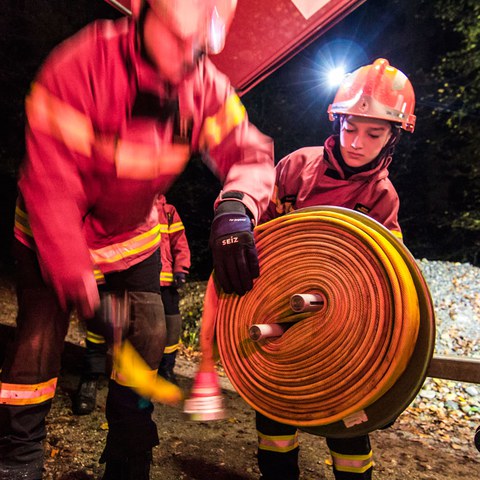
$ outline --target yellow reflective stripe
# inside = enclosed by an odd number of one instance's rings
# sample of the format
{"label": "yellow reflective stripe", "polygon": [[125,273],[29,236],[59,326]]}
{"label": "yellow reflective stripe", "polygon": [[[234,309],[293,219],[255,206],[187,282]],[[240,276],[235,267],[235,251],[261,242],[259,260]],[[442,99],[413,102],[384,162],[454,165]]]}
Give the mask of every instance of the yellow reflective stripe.
{"label": "yellow reflective stripe", "polygon": [[105,338],[101,335],[95,333],[88,330],[87,329],[86,335],[86,339],[91,342],[97,344],[105,344]]}
{"label": "yellow reflective stripe", "polygon": [[91,255],[95,264],[107,264],[114,263],[122,259],[142,252],[147,250],[151,247],[159,244],[160,238],[160,226],[158,225],[146,232],[124,242],[121,242],[98,249],[94,250],[90,250]]}
{"label": "yellow reflective stripe", "polygon": [[65,145],[71,150],[86,156],[91,156],[91,149],[95,139],[93,127],[89,118],[84,114],[52,94],[45,87],[35,82],[32,87],[31,91],[26,100],[26,109],[29,126],[34,129],[51,136]]}
{"label": "yellow reflective stripe", "polygon": [[53,398],[54,396],[57,382],[57,378],[52,378],[49,381],[37,384],[18,384],[0,383],[0,404],[13,405],[33,405],[42,403]]}
{"label": "yellow reflective stripe", "polygon": [[173,273],[169,272],[164,272],[162,271],[160,275],[160,280],[163,281],[173,281]]}
{"label": "yellow reflective stripe", "polygon": [[373,463],[372,456],[373,458],[372,450],[368,454],[358,455],[350,455],[342,454],[332,451],[330,451],[333,460],[333,464],[336,470],[345,472],[356,473],[363,473],[369,469],[373,467]]}
{"label": "yellow reflective stripe", "polygon": [[246,117],[246,112],[245,108],[236,94],[232,94],[226,101],[220,110],[214,115],[205,119],[201,134],[200,135],[200,147],[203,149],[211,149],[220,144],[228,135],[233,129],[244,121]]}
{"label": "yellow reflective stripe", "polygon": [[168,224],[159,223],[161,224],[159,224],[160,226],[160,232],[164,234],[168,234]]}
{"label": "yellow reflective stripe", "polygon": [[403,239],[403,235],[400,231],[390,230],[390,231],[396,238]]}
{"label": "yellow reflective stripe", "polygon": [[185,228],[182,222],[175,222],[177,223],[172,223],[169,228],[168,233],[174,233],[183,230]]}
{"label": "yellow reflective stripe", "polygon": [[190,146],[182,144],[171,144],[165,145],[141,144],[123,140],[119,140],[116,147],[115,156],[116,173],[119,178],[124,178],[142,180],[152,179],[164,175],[179,175],[184,169],[190,157]]}
{"label": "yellow reflective stripe", "polygon": [[263,434],[257,430],[258,438],[258,448],[262,450],[284,453],[292,450],[298,447],[298,431],[294,435],[276,436],[269,436]]}
{"label": "yellow reflective stripe", "polygon": [[165,347],[164,352],[166,354],[172,353],[178,350],[180,345],[180,342],[177,343],[173,345],[170,345]]}
{"label": "yellow reflective stripe", "polygon": [[15,227],[22,232],[27,235],[33,238],[33,234],[31,230],[28,218],[28,215],[22,210],[21,210],[19,206],[16,206],[15,211]]}
{"label": "yellow reflective stripe", "polygon": [[103,274],[101,270],[97,268],[95,268],[93,272],[94,274],[95,279],[98,284],[103,283],[105,283],[105,279]]}

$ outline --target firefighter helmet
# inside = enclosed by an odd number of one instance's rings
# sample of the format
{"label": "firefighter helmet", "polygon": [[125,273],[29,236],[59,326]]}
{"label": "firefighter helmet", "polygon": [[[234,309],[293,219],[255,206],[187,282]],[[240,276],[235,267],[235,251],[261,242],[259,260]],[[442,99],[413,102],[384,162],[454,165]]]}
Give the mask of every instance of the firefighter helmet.
{"label": "firefighter helmet", "polygon": [[147,0],[154,12],[159,16],[164,19],[168,26],[179,38],[184,39],[195,37],[206,52],[212,54],[217,54],[223,49],[227,33],[235,12],[237,0]]}
{"label": "firefighter helmet", "polygon": [[379,58],[371,65],[364,66],[345,76],[336,94],[333,102],[328,108],[329,118],[333,121],[338,114],[361,116],[380,119],[401,124],[401,128],[410,132],[414,131],[416,117],[414,116],[415,96],[412,84],[404,73],[389,64],[388,60]]}

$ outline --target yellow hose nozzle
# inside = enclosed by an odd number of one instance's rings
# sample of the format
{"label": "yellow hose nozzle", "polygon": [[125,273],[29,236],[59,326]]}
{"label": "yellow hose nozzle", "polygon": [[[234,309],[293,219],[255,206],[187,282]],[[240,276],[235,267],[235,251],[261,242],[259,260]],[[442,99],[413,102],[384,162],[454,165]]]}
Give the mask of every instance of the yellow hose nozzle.
{"label": "yellow hose nozzle", "polygon": [[181,389],[176,385],[159,376],[156,371],[151,369],[128,340],[117,346],[114,347],[113,359],[114,363],[114,371],[112,375],[116,382],[122,385],[130,387],[141,396],[152,401],[172,406],[178,406],[182,402],[184,397]]}

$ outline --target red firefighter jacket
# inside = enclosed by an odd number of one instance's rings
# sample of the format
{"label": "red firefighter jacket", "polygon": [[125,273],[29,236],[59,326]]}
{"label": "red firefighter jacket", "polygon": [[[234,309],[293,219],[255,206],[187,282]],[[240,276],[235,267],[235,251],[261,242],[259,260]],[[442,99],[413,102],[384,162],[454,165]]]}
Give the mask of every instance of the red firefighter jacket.
{"label": "red firefighter jacket", "polygon": [[261,220],[266,221],[297,209],[314,206],[337,206],[359,211],[372,217],[394,233],[400,239],[402,235],[398,220],[399,200],[397,192],[388,177],[387,167],[391,161],[391,157],[385,157],[373,168],[367,171],[354,174],[347,179],[340,165],[333,152],[337,136],[331,136],[326,141],[323,147],[308,147],[302,148],[284,157],[276,166],[276,185],[274,195],[267,210]]}
{"label": "red firefighter jacket", "polygon": [[185,228],[177,211],[173,205],[167,203],[164,195],[159,195],[156,204],[160,224],[161,240],[161,259],[162,265],[160,277],[160,286],[169,286],[173,284],[174,274],[178,272],[188,274],[191,263],[190,260],[190,251],[185,231]]}
{"label": "red firefighter jacket", "polygon": [[154,202],[157,195],[165,192],[184,168],[192,151],[199,151],[222,182],[224,191],[236,190],[244,193],[243,202],[257,220],[268,204],[274,185],[273,142],[249,123],[245,110],[226,77],[205,57],[174,91],[166,86],[161,76],[140,54],[135,23],[129,17],[115,21],[105,20],[94,22],[56,48],[47,59],[34,82],[26,100],[27,126],[26,144],[27,152],[19,180],[20,199],[15,232],[17,239],[32,247],[33,236],[43,274],[62,293],[62,279],[83,278],[90,274],[94,264],[103,273],[125,269],[149,256],[160,244],[160,229]]}

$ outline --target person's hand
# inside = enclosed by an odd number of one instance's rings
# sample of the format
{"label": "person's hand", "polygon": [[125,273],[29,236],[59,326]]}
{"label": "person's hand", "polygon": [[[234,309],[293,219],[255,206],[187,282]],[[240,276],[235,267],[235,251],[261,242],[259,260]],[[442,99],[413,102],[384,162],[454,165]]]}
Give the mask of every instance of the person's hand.
{"label": "person's hand", "polygon": [[65,309],[71,307],[75,308],[80,316],[86,319],[93,318],[96,310],[99,307],[100,301],[97,284],[92,272],[88,272],[80,278],[65,278],[60,279],[56,278],[55,287],[60,304]]}
{"label": "person's hand", "polygon": [[186,282],[186,274],[183,272],[175,272],[174,275],[174,286],[178,289],[182,289]]}
{"label": "person's hand", "polygon": [[242,203],[234,201],[225,201],[220,204],[213,219],[210,237],[210,245],[212,252],[215,275],[219,284],[226,293],[236,293],[241,296],[253,288],[253,280],[259,276],[259,266],[257,252],[253,235],[253,227],[251,219],[245,212],[245,208]]}

